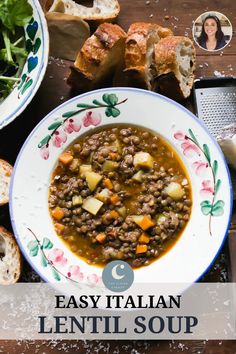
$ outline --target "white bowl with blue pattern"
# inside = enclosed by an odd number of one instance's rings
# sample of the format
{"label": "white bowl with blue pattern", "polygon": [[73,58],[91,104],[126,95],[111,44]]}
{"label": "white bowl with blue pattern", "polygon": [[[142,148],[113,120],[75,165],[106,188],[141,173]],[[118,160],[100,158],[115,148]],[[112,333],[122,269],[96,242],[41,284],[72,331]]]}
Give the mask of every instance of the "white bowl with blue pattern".
{"label": "white bowl with blue pattern", "polygon": [[46,70],[49,52],[49,38],[46,20],[43,12],[38,0],[28,0],[33,10],[33,15],[30,23],[25,26],[25,30],[26,46],[29,53],[22,72],[21,74],[20,81],[13,90],[0,104],[0,129],[7,125],[23,112],[30,102],[36,93],[43,79]]}

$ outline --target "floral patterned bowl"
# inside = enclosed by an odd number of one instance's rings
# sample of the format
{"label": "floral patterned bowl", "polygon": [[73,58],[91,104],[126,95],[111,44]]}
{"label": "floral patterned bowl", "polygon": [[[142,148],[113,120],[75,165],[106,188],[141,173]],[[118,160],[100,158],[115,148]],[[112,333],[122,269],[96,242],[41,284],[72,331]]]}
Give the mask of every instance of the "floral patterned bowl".
{"label": "floral patterned bowl", "polygon": [[190,221],[175,246],[160,258],[146,267],[139,268],[134,271],[135,282],[168,282],[191,283],[199,279],[212,263],[219,251],[226,237],[230,221],[232,204],[232,193],[229,172],[220,148],[210,135],[204,125],[186,109],[168,98],[147,91],[130,88],[112,88],[90,92],[74,98],[55,109],[42,120],[30,135],[21,150],[15,165],[10,191],[10,212],[15,235],[23,253],[32,266],[44,280],[50,282],[85,283],[100,284],[102,269],[88,264],[71,252],[55,232],[48,208],[48,189],[53,169],[60,154],[68,146],[79,136],[103,125],[120,123],[135,124],[151,129],[159,134],[171,144],[178,154],[186,167],[192,186],[193,196],[193,206]]}
{"label": "floral patterned bowl", "polygon": [[49,39],[46,21],[40,5],[37,0],[28,0],[33,9],[33,16],[29,24],[25,26],[26,47],[29,53],[21,75],[20,82],[13,90],[4,101],[0,103],[0,129],[2,128],[11,122],[18,116],[19,116],[31,101],[38,89],[44,76],[46,69],[48,60],[49,48]]}

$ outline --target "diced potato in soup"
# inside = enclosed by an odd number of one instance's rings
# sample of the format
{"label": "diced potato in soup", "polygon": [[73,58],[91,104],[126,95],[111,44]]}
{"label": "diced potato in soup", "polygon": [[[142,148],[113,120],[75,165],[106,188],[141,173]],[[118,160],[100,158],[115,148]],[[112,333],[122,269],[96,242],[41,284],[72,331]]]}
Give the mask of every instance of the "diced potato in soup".
{"label": "diced potato in soup", "polygon": [[102,166],[103,171],[112,172],[110,171],[115,171],[119,166],[117,162],[115,161],[108,160],[104,162],[103,167]]}
{"label": "diced potato in soup", "polygon": [[175,182],[171,182],[164,190],[167,194],[170,197],[175,200],[179,200],[184,196],[185,192],[181,185],[179,183]]}
{"label": "diced potato in soup", "polygon": [[110,193],[109,189],[105,188],[103,190],[96,195],[96,198],[100,200],[105,203],[108,199],[110,194]]}
{"label": "diced potato in soup", "polygon": [[83,203],[83,200],[81,196],[76,195],[72,197],[72,202],[73,206],[80,205]]}
{"label": "diced potato in soup", "polygon": [[139,171],[133,175],[132,179],[136,181],[136,182],[140,182],[141,184],[142,180],[142,179],[144,172],[141,170]]}
{"label": "diced potato in soup", "polygon": [[90,213],[94,215],[96,215],[101,207],[102,207],[103,203],[97,199],[92,197],[87,199],[83,202],[82,207],[84,209]]}
{"label": "diced potato in soup", "polygon": [[80,176],[83,177],[84,177],[86,172],[91,172],[92,170],[92,166],[90,165],[84,164],[80,166]]}
{"label": "diced potato in soup", "polygon": [[85,177],[88,184],[88,186],[91,192],[93,192],[96,188],[99,183],[102,179],[102,176],[100,174],[93,172],[85,172]]}
{"label": "diced potato in soup", "polygon": [[145,168],[149,168],[149,169],[153,168],[153,159],[151,155],[149,153],[141,151],[141,152],[136,153],[134,156],[134,166],[136,167]]}

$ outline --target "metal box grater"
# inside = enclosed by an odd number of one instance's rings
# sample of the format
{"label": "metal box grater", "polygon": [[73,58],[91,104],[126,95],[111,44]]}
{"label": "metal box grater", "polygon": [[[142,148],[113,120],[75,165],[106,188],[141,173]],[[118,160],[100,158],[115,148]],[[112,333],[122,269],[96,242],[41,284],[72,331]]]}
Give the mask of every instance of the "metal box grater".
{"label": "metal box grater", "polygon": [[236,79],[232,78],[221,78],[217,79],[204,79],[195,81],[194,89],[194,93],[196,112],[197,116],[204,121],[210,132],[215,137],[220,133],[223,127],[232,123],[236,123]]}
{"label": "metal box grater", "polygon": [[[212,78],[206,79],[196,80],[194,86],[194,98],[195,104],[196,114],[200,119],[204,121],[205,125],[207,126],[213,137],[217,137],[221,132],[223,127],[232,123],[236,123],[236,78]],[[231,169],[231,175],[232,181],[234,186],[236,186],[236,172]],[[234,190],[234,199],[236,199],[236,190]]]}

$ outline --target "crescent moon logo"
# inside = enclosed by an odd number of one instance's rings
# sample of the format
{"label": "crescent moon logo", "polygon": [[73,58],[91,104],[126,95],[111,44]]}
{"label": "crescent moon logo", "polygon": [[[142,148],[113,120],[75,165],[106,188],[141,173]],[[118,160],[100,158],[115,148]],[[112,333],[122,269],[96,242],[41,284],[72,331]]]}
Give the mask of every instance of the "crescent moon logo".
{"label": "crescent moon logo", "polygon": [[117,268],[124,269],[124,266],[122,265],[118,265],[120,264],[116,265],[112,268],[111,273],[113,278],[117,280],[123,279],[125,276],[126,275],[121,275],[117,274]]}
{"label": "crescent moon logo", "polygon": [[126,262],[120,260],[116,260],[108,263],[103,270],[102,277],[103,282],[106,288],[112,291],[117,292],[121,292],[126,290],[130,288],[133,283],[134,279],[134,272],[130,265]]}

